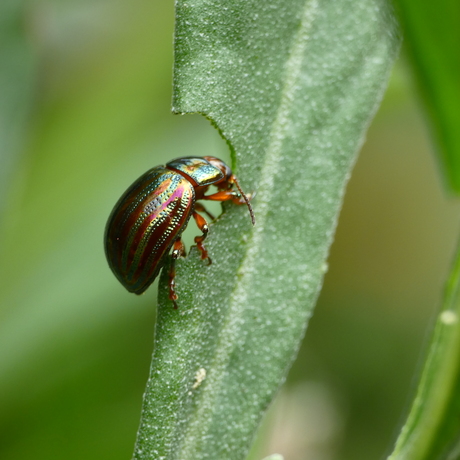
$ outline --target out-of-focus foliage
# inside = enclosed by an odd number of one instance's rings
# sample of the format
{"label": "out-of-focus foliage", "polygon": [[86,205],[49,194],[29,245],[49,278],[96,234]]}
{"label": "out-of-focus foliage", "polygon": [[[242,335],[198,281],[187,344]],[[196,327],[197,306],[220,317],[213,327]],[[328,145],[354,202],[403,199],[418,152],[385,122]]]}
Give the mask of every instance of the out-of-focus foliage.
{"label": "out-of-focus foliage", "polygon": [[460,3],[456,0],[443,0],[435,3],[429,0],[395,0],[404,31],[406,45],[413,64],[413,74],[417,81],[419,90],[425,102],[438,146],[437,150],[447,182],[456,193],[460,193],[460,76]]}
{"label": "out-of-focus foliage", "polygon": [[27,131],[27,122],[32,109],[37,75],[36,68],[37,62],[31,44],[27,39],[27,35],[29,26],[27,11],[24,1],[16,0],[3,0],[0,4],[0,223],[6,200],[8,187],[11,186],[11,175],[20,159]]}
{"label": "out-of-focus foliage", "polygon": [[[428,109],[429,119],[434,128],[445,180],[456,193],[460,192],[460,137],[458,128],[460,124],[460,55],[458,51],[460,44],[460,31],[458,22],[460,18],[460,2],[448,0],[437,3],[425,1],[397,0],[398,8],[404,29],[407,46],[420,92]],[[460,308],[459,288],[460,252],[458,252],[446,288],[443,306],[438,315],[416,393],[407,419],[397,440],[394,451],[389,458],[393,460],[439,460],[460,458],[460,401],[459,397],[460,383],[460,324],[459,320]]]}
{"label": "out-of-focus foliage", "polygon": [[456,257],[452,272],[447,284],[443,307],[438,316],[429,350],[415,398],[407,420],[398,438],[394,451],[388,460],[431,460],[456,459],[459,455],[460,425],[459,411],[460,403],[459,353],[460,347],[460,250]]}
{"label": "out-of-focus foliage", "polygon": [[[226,155],[227,148],[208,122],[199,116],[170,116],[173,16],[171,1],[50,1],[28,2],[19,15],[23,36],[35,55],[34,93],[26,101],[29,124],[21,122],[20,150],[11,169],[0,231],[0,454],[1,460],[128,459],[132,453],[151,353],[156,293],[148,291],[142,298],[127,294],[114,278],[105,263],[101,240],[106,219],[117,197],[140,173],[176,155]],[[404,65],[398,66],[382,109],[375,119],[349,185],[321,297],[306,340],[285,386],[262,428],[251,458],[258,459],[277,451],[287,460],[305,460],[318,453],[325,459],[364,460],[379,458],[390,448],[411,385],[425,331],[445,279],[458,228],[459,206],[444,197]]]}

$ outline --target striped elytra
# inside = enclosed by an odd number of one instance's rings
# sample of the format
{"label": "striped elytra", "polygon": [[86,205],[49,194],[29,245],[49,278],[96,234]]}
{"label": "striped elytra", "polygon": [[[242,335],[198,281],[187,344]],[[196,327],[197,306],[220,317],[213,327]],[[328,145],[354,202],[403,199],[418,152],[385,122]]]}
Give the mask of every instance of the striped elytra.
{"label": "striped elytra", "polygon": [[[209,200],[222,201],[231,200],[237,204],[247,204],[254,224],[254,216],[248,199],[242,191],[230,168],[222,161],[213,157],[183,157],[151,169],[134,182],[122,196],[115,206],[108,220],[105,232],[105,251],[109,266],[117,278],[128,291],[140,295],[147,289],[157,276],[173,246],[173,262],[169,273],[170,283],[169,297],[177,308],[174,278],[175,274],[175,259],[186,253],[180,237],[192,215],[203,234],[195,239],[202,258],[210,260],[203,243],[208,231],[207,221],[196,211],[203,212],[212,217],[202,205],[198,206],[195,200]],[[211,184],[216,185],[219,191],[210,195],[204,195]],[[232,190],[235,183],[237,190]]]}

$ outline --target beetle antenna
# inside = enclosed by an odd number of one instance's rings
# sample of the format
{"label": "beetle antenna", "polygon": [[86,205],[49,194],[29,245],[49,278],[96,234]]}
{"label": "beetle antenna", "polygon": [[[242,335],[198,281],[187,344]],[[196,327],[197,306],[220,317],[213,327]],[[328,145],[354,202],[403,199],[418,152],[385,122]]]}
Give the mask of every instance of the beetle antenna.
{"label": "beetle antenna", "polygon": [[235,184],[238,190],[242,196],[248,208],[251,218],[252,224],[255,225],[255,216],[253,210],[253,209],[247,196],[242,190],[235,176],[233,176],[233,180],[232,180]]}

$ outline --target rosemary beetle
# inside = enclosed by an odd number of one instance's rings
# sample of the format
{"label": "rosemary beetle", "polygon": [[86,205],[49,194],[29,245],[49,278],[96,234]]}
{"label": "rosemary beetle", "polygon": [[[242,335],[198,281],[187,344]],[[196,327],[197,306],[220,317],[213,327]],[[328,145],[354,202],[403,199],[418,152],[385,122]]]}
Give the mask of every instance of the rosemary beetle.
{"label": "rosemary beetle", "polygon": [[[255,220],[249,197],[243,193],[237,179],[228,165],[218,158],[206,156],[204,157],[184,157],[175,159],[162,166],[155,167],[146,172],[129,187],[116,204],[107,222],[104,241],[107,261],[115,276],[128,291],[137,294],[142,294],[156,278],[172,248],[172,260],[169,273],[169,297],[177,310],[177,295],[175,291],[175,262],[179,256],[185,256],[185,248],[180,236],[193,216],[202,234],[194,239],[202,259],[212,262],[203,243],[209,231],[208,224],[202,214],[215,219],[198,200],[226,201],[230,200],[239,205],[247,205],[253,225]],[[206,195],[210,185],[217,186],[217,192]]]}

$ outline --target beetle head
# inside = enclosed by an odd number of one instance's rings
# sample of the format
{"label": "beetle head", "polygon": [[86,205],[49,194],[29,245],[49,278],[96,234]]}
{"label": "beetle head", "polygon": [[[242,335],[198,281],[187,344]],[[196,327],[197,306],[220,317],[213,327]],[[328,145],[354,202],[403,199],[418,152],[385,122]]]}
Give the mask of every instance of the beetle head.
{"label": "beetle head", "polygon": [[[252,224],[255,225],[255,218],[253,210],[248,197],[242,190],[236,177],[233,173],[230,167],[221,160],[217,158],[209,156],[203,157],[213,166],[219,169],[223,174],[224,178],[213,184],[219,189],[227,189],[231,188],[233,184],[236,186],[243,201],[247,205],[251,218]],[[236,202],[239,200],[236,198]]]}
{"label": "beetle head", "polygon": [[215,157],[208,156],[203,157],[213,166],[220,170],[224,175],[223,179],[222,179],[217,182],[213,184],[220,188],[227,188],[231,183],[230,179],[232,178],[233,174],[231,168],[225,163],[221,160]]}

